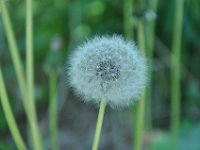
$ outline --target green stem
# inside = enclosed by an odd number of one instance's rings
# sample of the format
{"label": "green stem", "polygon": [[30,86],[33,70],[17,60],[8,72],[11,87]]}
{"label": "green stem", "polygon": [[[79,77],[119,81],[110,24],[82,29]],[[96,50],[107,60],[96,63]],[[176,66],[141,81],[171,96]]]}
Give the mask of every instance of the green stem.
{"label": "green stem", "polygon": [[[123,4],[123,11],[124,19],[123,21],[124,25],[123,23],[124,31],[124,35],[127,39],[132,40],[134,40],[134,23],[132,18],[134,7],[133,7],[135,3],[134,4],[134,0],[125,0]],[[131,107],[130,112],[130,119],[133,123],[134,124],[135,122],[133,118],[135,118],[135,111],[134,107]],[[132,135],[134,135],[134,128],[131,129],[133,129],[132,131]]]}
{"label": "green stem", "polygon": [[133,40],[134,33],[133,26],[132,18],[133,12],[133,0],[125,0],[124,3],[124,9],[123,7],[124,13],[123,11],[124,17],[124,33],[126,37],[127,38],[131,40]]}
{"label": "green stem", "polygon": [[[142,138],[144,126],[145,110],[145,99],[146,95],[145,92],[144,92],[141,99],[138,103],[136,109],[136,114],[135,118],[136,116],[135,122],[136,120],[135,125],[136,123],[135,128],[135,135],[134,142],[135,140],[134,146],[134,150],[141,150],[142,146]],[[142,53],[145,54],[145,43],[144,30],[143,23],[144,22],[140,21],[138,23],[138,37],[139,47]]]}
{"label": "green stem", "polygon": [[26,49],[27,67],[27,84],[28,94],[29,106],[32,117],[31,120],[31,126],[33,141],[34,149],[37,150],[41,150],[42,148],[41,140],[40,135],[39,127],[38,127],[36,111],[34,100],[34,72],[33,53],[33,24],[32,6],[32,0],[26,0]]}
{"label": "green stem", "polygon": [[[29,123],[31,127],[31,131],[33,134],[33,135],[37,133],[36,130],[36,124],[34,120],[35,116],[35,112],[32,111],[34,110],[29,108],[33,107],[33,104],[29,103],[29,101],[27,101],[28,98],[25,80],[24,71],[20,59],[21,61],[20,57],[19,52],[14,34],[9,15],[8,11],[5,4],[3,0],[0,0],[0,3],[2,15],[4,26],[6,33],[8,41],[9,47],[10,47],[11,55],[16,73],[20,91],[22,95],[22,100]],[[35,138],[32,139],[38,139],[39,141],[39,138]]]}
{"label": "green stem", "polygon": [[[147,69],[149,69],[149,83],[147,92],[146,107],[147,107],[146,110],[147,129],[150,130],[151,130],[152,126],[151,108],[151,100],[152,84],[152,79],[153,63],[153,51],[154,41],[155,25],[155,19],[153,20],[149,20],[146,25],[146,42],[147,40],[146,48],[148,60],[148,65],[151,66]],[[155,13],[156,13],[158,0],[149,0],[148,8]]]}
{"label": "green stem", "polygon": [[93,143],[92,150],[98,150],[99,140],[100,142],[100,137],[102,126],[104,115],[106,104],[104,100],[102,100],[100,104],[99,112],[96,126],[95,134]]}
{"label": "green stem", "polygon": [[6,89],[5,84],[3,78],[3,77],[1,70],[1,66],[0,68],[0,95],[1,101],[3,108],[4,113],[10,130],[12,136],[16,145],[19,150],[27,150],[27,149],[20,133],[16,122],[14,118],[14,116],[10,105]]}
{"label": "green stem", "polygon": [[183,12],[184,0],[176,0],[175,9],[175,16],[174,20],[173,37],[172,50],[171,61],[171,104],[171,130],[173,139],[172,140],[172,149],[177,149],[177,139],[180,122],[180,82],[181,78],[180,73],[180,57],[181,51],[180,53],[181,44],[182,28]]}
{"label": "green stem", "polygon": [[[147,56],[151,58],[152,58],[153,50],[152,52],[154,42],[154,38],[155,24],[155,19],[153,20],[149,20],[146,26],[147,30],[146,29],[147,37],[146,39],[147,43]],[[157,9],[158,0],[149,0],[149,2],[148,6],[149,10],[154,12],[155,14]]]}
{"label": "green stem", "polygon": [[49,114],[50,126],[51,142],[52,146],[52,150],[58,150],[58,145],[57,130],[58,132],[57,121],[58,121],[57,118],[57,83],[58,77],[57,73],[52,72],[51,74],[50,72],[50,86],[49,84],[50,88],[50,99]]}
{"label": "green stem", "polygon": [[[23,103],[25,110],[27,105],[26,98],[26,89],[25,80],[24,71],[20,59],[19,51],[17,46],[15,37],[14,36],[13,28],[12,28],[10,19],[8,11],[5,4],[3,0],[0,0],[0,4],[4,26],[6,32],[7,40],[8,38],[8,43],[10,48],[12,60],[13,60],[14,66],[16,72],[17,78],[19,84],[19,88],[22,95]],[[27,111],[26,109],[25,111]]]}

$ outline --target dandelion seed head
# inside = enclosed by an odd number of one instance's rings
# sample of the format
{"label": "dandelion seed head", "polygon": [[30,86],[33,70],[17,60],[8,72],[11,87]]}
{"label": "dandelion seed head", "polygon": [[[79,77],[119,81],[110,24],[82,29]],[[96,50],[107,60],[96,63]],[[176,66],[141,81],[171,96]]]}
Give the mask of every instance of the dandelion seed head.
{"label": "dandelion seed head", "polygon": [[106,101],[106,103],[113,107],[119,107],[128,106],[134,102],[139,99],[145,87],[147,79],[147,71],[145,59],[140,53],[138,49],[134,43],[125,40],[120,36],[114,35],[112,36],[97,36],[87,41],[75,49],[75,50],[71,57],[69,64],[69,70],[68,72],[70,85],[75,89],[75,92],[83,97],[84,101],[89,102],[99,103],[102,99]]}

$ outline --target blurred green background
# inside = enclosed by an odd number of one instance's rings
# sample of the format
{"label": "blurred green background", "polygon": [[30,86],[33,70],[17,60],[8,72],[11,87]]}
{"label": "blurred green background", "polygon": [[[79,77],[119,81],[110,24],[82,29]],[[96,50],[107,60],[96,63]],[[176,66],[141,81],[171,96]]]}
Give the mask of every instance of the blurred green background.
{"label": "blurred green background", "polygon": [[[34,56],[35,78],[35,96],[41,131],[44,141],[45,149],[50,149],[49,145],[48,120],[48,110],[49,84],[48,75],[51,71],[55,71],[59,73],[58,95],[59,125],[59,144],[61,150],[69,149],[72,150],[85,150],[89,149],[92,142],[98,108],[91,104],[85,104],[77,99],[81,99],[75,95],[72,90],[68,88],[67,79],[65,74],[67,70],[65,66],[68,58],[76,45],[86,39],[95,35],[112,34],[124,34],[123,19],[123,0],[54,0],[44,1],[34,0]],[[185,0],[183,20],[183,31],[181,49],[181,124],[178,143],[179,150],[200,150],[200,45],[200,0]],[[168,150],[170,143],[170,132],[169,128],[170,122],[170,57],[173,27],[174,7],[174,0],[159,0],[156,22],[155,33],[153,69],[153,80],[151,108],[152,112],[152,128],[151,132],[145,132],[143,143],[144,149],[161,150]],[[108,109],[106,112],[102,134],[100,149],[127,150],[131,149],[132,141],[132,132],[133,121],[130,109],[126,110],[114,110]],[[15,72],[13,67],[1,16],[0,18],[0,61],[2,68],[7,89],[14,113],[22,133],[25,138],[27,143],[29,142],[28,129],[26,125],[27,121],[23,109]],[[6,3],[9,10],[15,34],[24,66],[25,66],[25,1],[19,0],[8,0]],[[0,106],[0,150],[11,150],[16,149],[10,134],[1,105]],[[145,11],[147,6],[147,0],[135,0],[134,13]]]}

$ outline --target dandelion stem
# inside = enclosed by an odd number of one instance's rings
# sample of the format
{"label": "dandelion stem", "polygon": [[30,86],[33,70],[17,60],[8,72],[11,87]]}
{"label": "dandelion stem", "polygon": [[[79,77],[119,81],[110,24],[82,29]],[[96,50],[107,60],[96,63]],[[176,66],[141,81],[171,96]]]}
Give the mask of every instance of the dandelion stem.
{"label": "dandelion stem", "polygon": [[37,117],[36,112],[34,100],[34,74],[33,55],[33,31],[32,12],[32,0],[26,0],[26,49],[27,67],[27,84],[29,105],[30,111],[32,116],[30,122],[31,120],[31,125],[33,141],[34,149],[39,150],[41,150],[42,149],[41,142],[40,134],[38,125],[37,121]]}
{"label": "dandelion stem", "polygon": [[51,139],[52,149],[54,150],[58,150],[58,144],[57,133],[58,129],[57,124],[57,82],[58,76],[56,72],[52,72],[51,74],[50,72],[50,86],[49,84],[50,88],[50,94],[49,92],[50,99],[49,112],[50,128]]}
{"label": "dandelion stem", "polygon": [[[124,34],[126,38],[130,40],[134,40],[134,23],[132,18],[134,17],[132,16],[133,14],[134,7],[133,7],[135,3],[134,4],[134,0],[125,0],[124,3],[123,11],[124,17]],[[130,118],[133,122],[134,125],[135,121],[132,119],[135,118],[135,110],[133,106],[130,110],[130,117],[132,118]],[[132,134],[134,137],[134,127],[133,130]]]}
{"label": "dandelion stem", "polygon": [[6,89],[5,84],[3,78],[3,76],[1,70],[1,66],[0,69],[0,97],[3,109],[5,116],[6,119],[12,136],[18,149],[21,150],[25,150],[27,149],[20,133],[16,122],[14,118],[14,116],[10,105]]}
{"label": "dandelion stem", "polygon": [[135,137],[134,150],[141,150],[142,148],[142,140],[143,134],[144,124],[145,108],[145,95],[144,93],[140,101],[137,106],[136,111],[136,117],[135,122],[136,120],[135,133]]}
{"label": "dandelion stem", "polygon": [[[154,41],[155,25],[155,19],[153,20],[149,20],[146,25],[146,39],[147,43],[146,46],[148,61],[148,63],[150,67],[148,68],[149,70],[149,83],[147,92],[146,107],[147,107],[146,110],[147,129],[150,130],[151,130],[152,126],[151,109],[151,100],[152,84],[152,78],[153,62],[153,51]],[[149,10],[154,12],[155,13],[156,13],[158,0],[149,0],[149,2],[148,6]]]}
{"label": "dandelion stem", "polygon": [[14,36],[13,28],[12,28],[10,19],[8,11],[5,4],[3,0],[0,0],[0,5],[2,13],[2,17],[8,41],[8,42],[10,49],[12,60],[13,60],[14,66],[16,72],[17,78],[19,84],[19,88],[22,95],[23,103],[23,104],[26,110],[27,103],[26,100],[26,90],[25,79],[24,72],[23,68],[21,64],[21,61],[18,48],[16,42],[16,40]]}
{"label": "dandelion stem", "polygon": [[92,150],[98,150],[98,146],[99,144],[101,131],[103,122],[104,115],[106,104],[104,100],[102,100],[100,104],[99,112],[98,115],[96,127],[94,139],[93,143]]}
{"label": "dandelion stem", "polygon": [[[25,110],[29,123],[31,127],[31,131],[34,136],[37,133],[35,129],[36,128],[35,117],[35,112],[32,111],[34,110],[29,108],[33,108],[33,104],[29,103],[29,101],[27,101],[28,98],[25,80],[24,71],[22,66],[20,57],[19,52],[14,34],[10,19],[9,14],[9,13],[3,0],[0,0],[0,4],[2,12],[2,15],[4,26],[6,33],[11,53],[12,61],[13,59],[14,67],[16,72],[17,78],[19,84],[19,88],[22,95],[22,100]],[[36,137],[32,139],[38,140],[40,139]]]}
{"label": "dandelion stem", "polygon": [[[134,140],[135,140],[134,146],[134,150],[141,150],[142,146],[142,138],[144,126],[145,109],[145,100],[146,96],[145,92],[144,92],[141,99],[138,103],[136,109],[135,130],[135,136]],[[142,53],[145,54],[145,45],[144,30],[143,23],[144,22],[140,21],[138,23],[138,37],[139,47]]]}
{"label": "dandelion stem", "polygon": [[182,28],[183,12],[184,0],[176,0],[175,3],[175,16],[174,20],[173,37],[172,49],[171,62],[171,105],[171,123],[172,141],[172,148],[170,148],[174,150],[177,149],[177,139],[180,121],[180,78],[180,56],[181,58],[180,54],[181,42]]}
{"label": "dandelion stem", "polygon": [[133,31],[134,33],[133,28],[132,16],[133,12],[133,0],[125,0],[124,2],[124,6],[123,10],[124,8],[124,14],[123,12],[124,16],[124,33],[126,37],[127,38],[133,40],[134,37],[132,36],[134,36]]}

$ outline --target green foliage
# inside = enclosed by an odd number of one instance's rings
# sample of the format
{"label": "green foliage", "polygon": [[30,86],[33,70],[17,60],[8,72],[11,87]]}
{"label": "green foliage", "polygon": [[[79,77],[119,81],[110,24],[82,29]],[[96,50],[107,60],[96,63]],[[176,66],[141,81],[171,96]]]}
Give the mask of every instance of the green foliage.
{"label": "green foliage", "polygon": [[[1,120],[0,125],[0,129],[1,133],[3,130],[7,130],[7,125],[6,120],[3,113],[2,107],[0,107],[0,120]],[[2,130],[2,131],[1,132],[1,130]]]}
{"label": "green foliage", "polygon": [[[200,132],[200,126],[197,124],[192,123],[194,122],[184,121],[181,127],[181,130],[179,134],[178,143],[178,150],[189,150],[187,149],[194,150],[199,150],[200,146],[199,140]],[[171,137],[169,132],[165,131],[157,131],[154,133],[154,137],[152,141],[151,150],[168,150],[171,140],[172,137]]]}
{"label": "green foliage", "polygon": [[[97,34],[104,34],[123,33],[123,8],[122,1],[118,0],[52,0],[46,1],[34,0],[34,5],[33,9],[34,17],[34,43],[35,89],[35,95],[37,103],[38,114],[42,116],[48,109],[48,76],[50,72],[62,72],[68,56],[78,42],[81,42],[87,38]],[[200,146],[198,140],[200,136],[200,128],[197,124],[200,118],[200,87],[199,83],[200,77],[200,18],[200,0],[185,0],[185,7],[183,17],[183,31],[181,47],[182,47],[181,54],[181,123],[184,122],[179,133],[179,149],[183,150],[187,149],[198,150]],[[153,53],[154,62],[152,62],[154,67],[153,73],[152,98],[151,106],[152,112],[153,127],[159,128],[159,132],[154,131],[152,150],[168,150],[171,137],[168,131],[169,127],[170,114],[169,103],[170,88],[169,69],[169,59],[171,51],[171,45],[173,29],[174,5],[174,0],[162,1],[158,1],[158,9],[155,27],[155,45]],[[10,54],[4,28],[3,28],[1,12],[0,13],[0,61],[7,87],[10,99],[14,108],[21,98],[19,92],[18,85],[16,81],[16,76]],[[24,69],[26,64],[25,53],[25,1],[19,0],[10,0],[5,2],[11,15],[11,21],[14,28],[18,46]],[[0,140],[10,136],[5,118],[0,105],[0,133]],[[135,14],[145,11],[147,7],[147,0],[141,5],[139,0],[135,0],[135,4],[133,8]],[[19,120],[19,124],[20,128],[26,126],[24,118],[23,109],[20,107],[14,111]],[[55,37],[59,37],[62,43],[59,51],[52,51],[52,41]],[[13,147],[9,145],[10,141],[4,142],[0,141],[0,149],[12,149]],[[25,131],[22,136],[26,136]],[[183,120],[189,120],[187,123]],[[66,82],[65,80],[60,82]]]}

